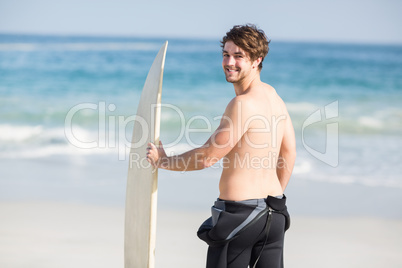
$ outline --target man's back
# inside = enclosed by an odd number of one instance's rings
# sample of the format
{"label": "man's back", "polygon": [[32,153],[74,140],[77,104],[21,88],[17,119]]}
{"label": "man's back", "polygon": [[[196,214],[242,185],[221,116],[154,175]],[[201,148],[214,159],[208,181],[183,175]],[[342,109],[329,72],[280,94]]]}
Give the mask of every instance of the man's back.
{"label": "man's back", "polygon": [[[232,109],[236,111],[226,111],[225,114],[237,114],[236,118],[227,118],[222,120],[231,120],[234,125],[232,131],[236,131],[239,133],[244,133],[238,142],[222,161],[223,165],[223,170],[220,181],[220,198],[226,200],[243,200],[259,198],[263,198],[269,195],[276,196],[283,194],[283,189],[277,175],[276,169],[284,133],[293,131],[293,128],[287,128],[290,119],[284,103],[273,87],[261,82],[241,95],[237,96],[228,106],[227,110]],[[236,119],[239,123],[233,123]]]}

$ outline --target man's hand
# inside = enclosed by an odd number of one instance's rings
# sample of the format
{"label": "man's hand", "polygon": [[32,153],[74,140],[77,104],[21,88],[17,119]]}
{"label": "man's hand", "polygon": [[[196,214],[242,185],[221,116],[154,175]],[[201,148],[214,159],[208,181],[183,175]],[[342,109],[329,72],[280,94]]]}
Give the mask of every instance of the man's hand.
{"label": "man's hand", "polygon": [[163,159],[167,157],[161,141],[159,141],[159,147],[152,143],[148,143],[147,152],[147,161],[153,165],[153,167],[158,168],[167,168],[167,164],[169,164],[165,161],[164,163]]}

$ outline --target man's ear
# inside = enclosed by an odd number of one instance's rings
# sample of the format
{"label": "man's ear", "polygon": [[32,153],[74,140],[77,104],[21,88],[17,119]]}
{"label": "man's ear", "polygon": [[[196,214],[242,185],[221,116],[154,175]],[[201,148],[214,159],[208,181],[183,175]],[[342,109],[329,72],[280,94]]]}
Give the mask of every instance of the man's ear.
{"label": "man's ear", "polygon": [[253,68],[257,68],[262,61],[262,57],[257,58],[254,62],[253,67]]}

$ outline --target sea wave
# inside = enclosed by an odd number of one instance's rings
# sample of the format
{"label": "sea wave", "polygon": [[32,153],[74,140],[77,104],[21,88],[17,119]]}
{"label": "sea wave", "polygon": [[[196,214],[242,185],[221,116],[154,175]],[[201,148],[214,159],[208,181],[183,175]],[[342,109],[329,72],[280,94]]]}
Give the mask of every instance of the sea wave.
{"label": "sea wave", "polygon": [[[340,103],[338,108],[332,111],[327,109],[328,105],[321,107],[313,103],[302,102],[298,103],[287,103],[287,107],[296,131],[312,131],[316,133],[320,133],[325,132],[327,124],[338,124],[338,134],[381,135],[402,135],[402,108],[396,107],[370,107],[354,105],[345,105]],[[312,123],[308,122],[314,117],[319,117]]]}
{"label": "sea wave", "polygon": [[20,126],[4,125],[0,125],[0,141],[3,142],[22,142],[30,139],[34,137],[38,137],[43,131],[43,127],[39,125],[35,126]]}
{"label": "sea wave", "polygon": [[[311,158],[299,143],[298,156],[293,171],[294,179],[303,179],[341,184],[359,184],[372,187],[379,186],[397,188],[402,188],[402,182],[399,178],[398,168],[392,170],[386,169],[387,164],[396,167],[400,157],[400,152],[395,149],[401,142],[397,136],[383,140],[374,137],[357,135],[342,137],[338,153],[342,155],[339,165],[335,168],[329,166],[317,159]],[[98,155],[112,156],[120,160],[126,160],[129,153],[129,135],[119,142],[117,132],[113,137],[109,135],[100,135],[98,130],[76,126],[71,130],[76,140],[85,145],[79,146],[69,139],[64,127],[51,127],[43,125],[18,125],[2,124],[0,128],[0,159],[45,159],[53,156],[70,157],[92,157]],[[184,140],[180,140],[173,144],[166,137],[166,133],[161,137],[168,155],[178,155],[195,147]],[[355,164],[361,162],[365,165],[359,167]],[[368,147],[375,149],[375,155]],[[387,172],[387,176],[382,176],[383,172]],[[86,146],[94,141],[92,146]],[[389,153],[393,157],[388,157]]]}
{"label": "sea wave", "polygon": [[[100,146],[92,148],[94,150],[90,150],[87,148],[80,148],[76,146],[67,139],[64,128],[60,127],[46,127],[42,125],[37,125],[33,126],[27,125],[7,125],[0,125],[0,158],[12,158],[40,158],[55,155],[80,155],[113,153],[117,150],[116,146],[112,147]],[[97,131],[93,131],[78,127],[74,127],[73,132],[76,139],[81,141],[88,142],[101,138]]]}

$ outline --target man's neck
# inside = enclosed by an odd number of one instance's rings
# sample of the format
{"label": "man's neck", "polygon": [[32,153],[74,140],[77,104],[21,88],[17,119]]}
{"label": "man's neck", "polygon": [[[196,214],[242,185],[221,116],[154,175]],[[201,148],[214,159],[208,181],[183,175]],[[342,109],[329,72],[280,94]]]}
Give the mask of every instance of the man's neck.
{"label": "man's neck", "polygon": [[258,72],[253,75],[248,76],[247,78],[243,80],[233,84],[236,96],[242,95],[243,94],[249,90],[255,85],[261,82],[260,77],[260,73]]}

